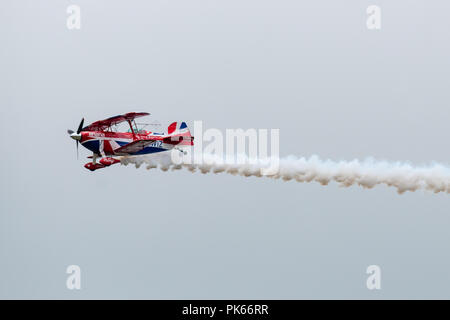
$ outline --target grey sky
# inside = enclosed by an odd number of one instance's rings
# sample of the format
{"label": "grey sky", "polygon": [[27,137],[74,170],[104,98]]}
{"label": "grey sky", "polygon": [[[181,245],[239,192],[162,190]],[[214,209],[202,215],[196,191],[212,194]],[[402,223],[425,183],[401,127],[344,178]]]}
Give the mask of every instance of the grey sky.
{"label": "grey sky", "polygon": [[[0,2],[0,100],[2,141],[0,239],[0,298],[270,298],[450,298],[449,215],[450,196],[419,191],[399,196],[394,189],[381,186],[369,191],[357,187],[347,188],[229,176],[153,171],[120,166],[92,173],[83,168],[88,152],[82,148],[77,162],[74,142],[66,134],[67,128],[76,128],[82,116],[89,122],[128,111],[149,111],[158,120],[203,120],[205,127],[228,128],[280,128],[280,154],[313,155],[337,160],[369,157],[425,164],[434,161],[449,164],[449,87],[450,61],[448,1],[400,0],[395,1],[193,0],[118,1],[104,0],[43,1],[5,0]],[[382,271],[382,291],[368,291],[365,285],[367,265],[378,264]],[[67,265],[78,264],[82,271],[82,290],[72,292],[65,287]],[[366,8],[373,3],[382,8],[382,30],[366,30]],[[71,3],[81,6],[81,30],[66,29],[66,9]]]}

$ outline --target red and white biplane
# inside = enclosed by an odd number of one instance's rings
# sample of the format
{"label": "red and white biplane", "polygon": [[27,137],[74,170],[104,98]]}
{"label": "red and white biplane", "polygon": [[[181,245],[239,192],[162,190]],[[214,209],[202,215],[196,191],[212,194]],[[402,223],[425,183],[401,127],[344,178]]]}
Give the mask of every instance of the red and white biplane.
{"label": "red and white biplane", "polygon": [[[139,128],[135,121],[136,118],[149,115],[149,113],[141,112],[132,112],[121,115],[114,116],[104,120],[97,121],[83,128],[84,118],[82,119],[76,132],[72,130],[67,131],[72,139],[76,140],[77,150],[78,153],[78,143],[81,143],[84,147],[93,152],[92,158],[92,162],[86,163],[84,167],[92,171],[112,165],[121,161],[113,156],[128,156],[149,154],[166,151],[176,148],[181,152],[184,152],[180,147],[193,145],[193,138],[185,122],[174,122],[168,126],[167,132],[160,133],[149,131]],[[128,123],[130,129],[126,132],[118,132],[118,125],[124,122]],[[99,162],[95,161],[100,158]]]}

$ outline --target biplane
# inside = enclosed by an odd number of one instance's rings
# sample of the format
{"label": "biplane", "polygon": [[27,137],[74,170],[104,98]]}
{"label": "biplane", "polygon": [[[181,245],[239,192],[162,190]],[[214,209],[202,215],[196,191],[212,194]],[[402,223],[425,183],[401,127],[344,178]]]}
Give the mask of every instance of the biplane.
{"label": "biplane", "polygon": [[[83,166],[92,171],[106,167],[120,162],[120,156],[133,156],[149,154],[171,150],[175,148],[184,153],[182,146],[193,146],[193,138],[185,122],[174,122],[169,125],[166,132],[159,133],[145,130],[137,125],[135,119],[141,117],[150,115],[149,113],[143,112],[131,112],[124,114],[111,117],[104,120],[97,121],[87,126],[83,127],[84,123],[84,117],[81,121],[76,132],[72,130],[67,131],[71,138],[75,140],[78,154],[78,147],[79,143],[93,153],[89,158],[93,160]],[[125,122],[128,123],[129,129],[127,132],[119,132],[118,125]]]}

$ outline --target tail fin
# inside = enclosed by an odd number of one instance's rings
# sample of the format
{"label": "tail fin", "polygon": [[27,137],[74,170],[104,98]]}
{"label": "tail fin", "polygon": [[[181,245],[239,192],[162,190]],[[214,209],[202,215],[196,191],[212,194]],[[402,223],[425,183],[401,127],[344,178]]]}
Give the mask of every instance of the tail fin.
{"label": "tail fin", "polygon": [[179,122],[174,122],[168,126],[168,128],[167,132],[170,137],[165,138],[163,142],[168,143],[179,145],[193,145],[193,142],[194,138],[191,134],[185,122],[177,123]]}

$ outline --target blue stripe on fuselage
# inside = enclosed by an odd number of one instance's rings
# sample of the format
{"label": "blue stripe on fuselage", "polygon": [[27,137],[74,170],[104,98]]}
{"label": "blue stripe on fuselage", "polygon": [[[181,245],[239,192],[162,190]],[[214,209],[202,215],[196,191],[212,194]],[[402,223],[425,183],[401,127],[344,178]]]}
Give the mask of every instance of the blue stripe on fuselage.
{"label": "blue stripe on fuselage", "polygon": [[99,140],[90,140],[80,143],[86,148],[94,153],[99,153]]}
{"label": "blue stripe on fuselage", "polygon": [[[100,152],[99,147],[100,145],[99,140],[90,140],[83,142],[82,145],[89,150],[95,153],[99,154]],[[135,153],[131,153],[130,155],[141,155],[154,153],[166,151],[171,149],[160,148],[158,147],[147,147]],[[122,141],[114,141],[121,146],[128,144],[128,142]]]}

